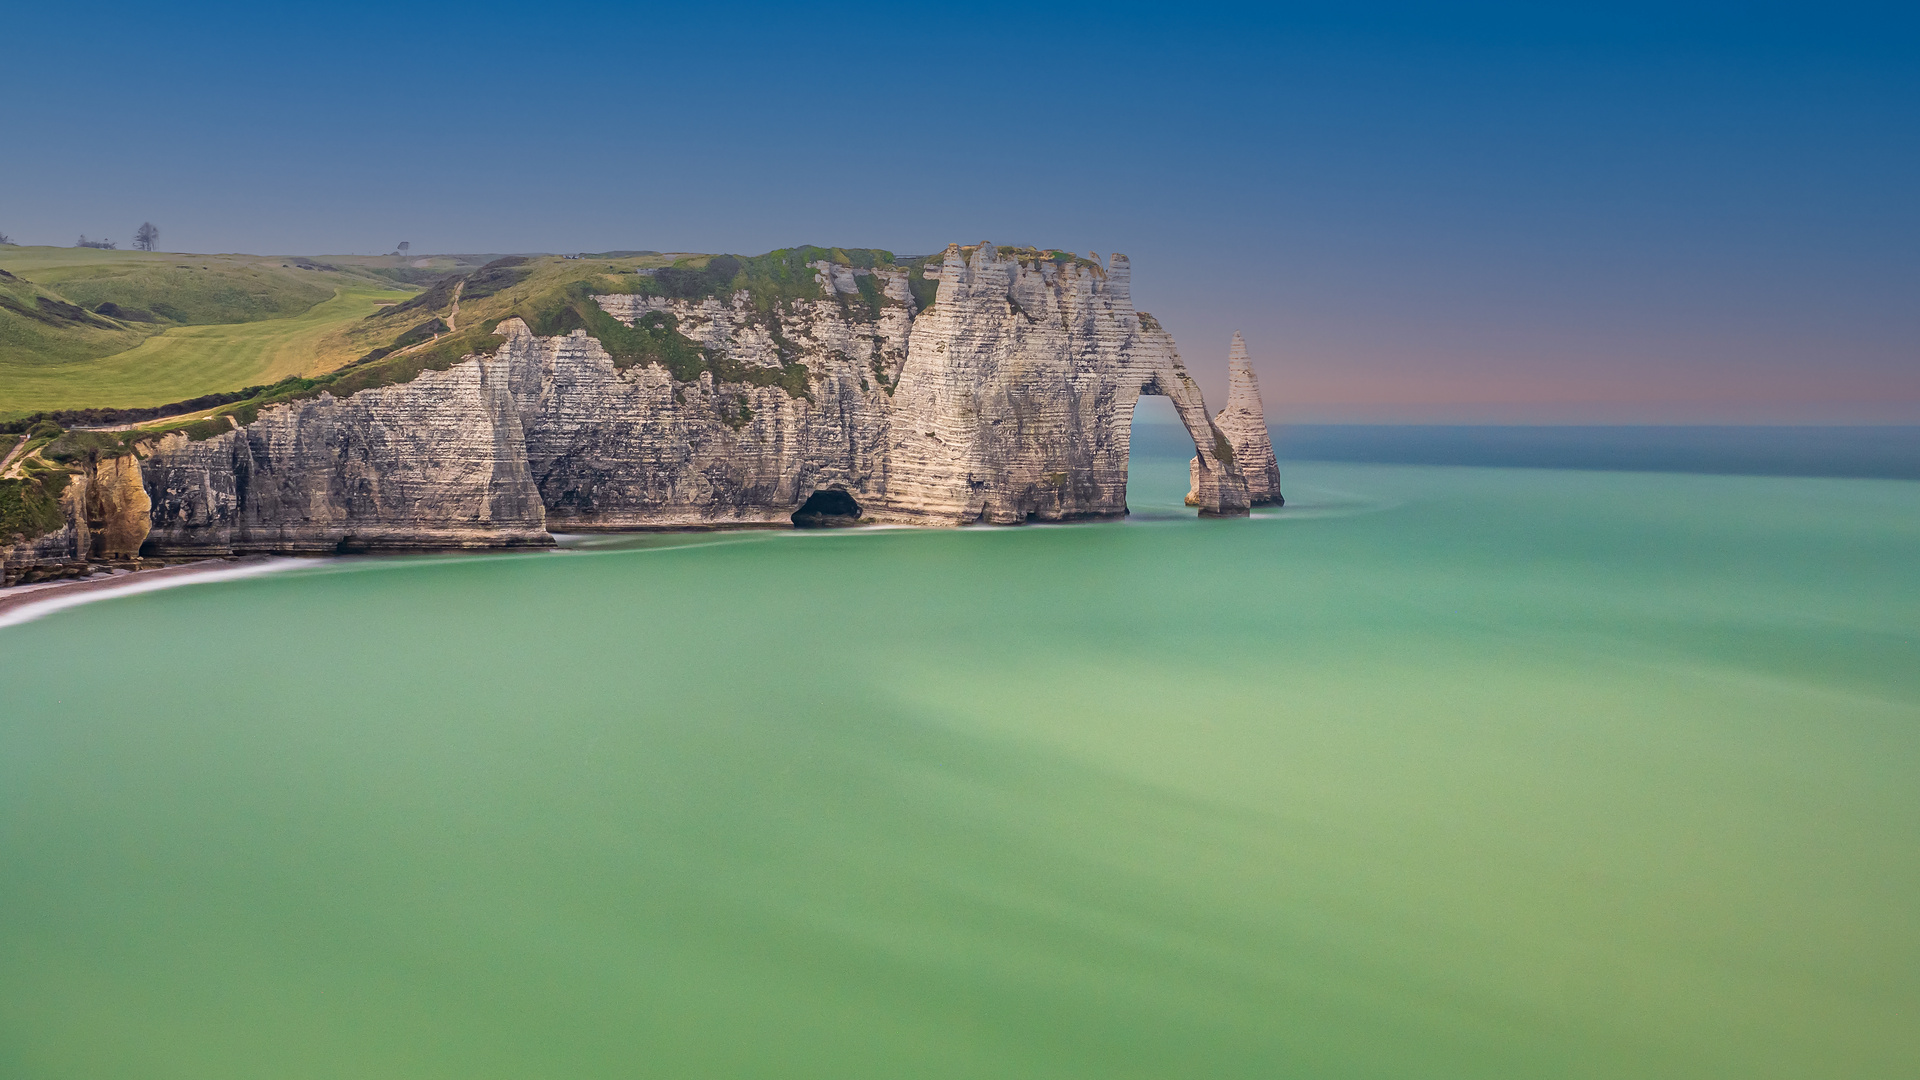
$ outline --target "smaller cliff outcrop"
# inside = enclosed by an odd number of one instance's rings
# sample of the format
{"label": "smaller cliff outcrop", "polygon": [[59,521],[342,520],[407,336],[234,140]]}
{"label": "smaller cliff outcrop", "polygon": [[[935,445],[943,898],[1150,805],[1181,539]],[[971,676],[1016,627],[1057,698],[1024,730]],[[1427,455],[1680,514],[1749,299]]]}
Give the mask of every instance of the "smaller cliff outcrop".
{"label": "smaller cliff outcrop", "polygon": [[47,424],[52,431],[25,436],[8,456],[4,475],[0,475],[0,581],[10,585],[20,581],[79,574],[98,564],[126,564],[137,560],[150,529],[151,507],[139,459],[117,433],[63,432]]}
{"label": "smaller cliff outcrop", "polygon": [[77,482],[68,488],[77,500],[76,508],[86,525],[86,536],[81,546],[89,558],[117,562],[129,561],[138,558],[150,531],[151,500],[145,490],[140,460],[135,454],[89,460]]}
{"label": "smaller cliff outcrop", "polygon": [[[1233,335],[1229,356],[1229,393],[1226,405],[1213,419],[1214,425],[1224,434],[1232,448],[1234,461],[1245,481],[1249,505],[1284,506],[1279,469],[1266,420],[1258,384],[1242,334],[1237,331]],[[1186,500],[1189,505],[1199,504],[1202,462],[1197,457],[1189,464],[1194,486]]]}

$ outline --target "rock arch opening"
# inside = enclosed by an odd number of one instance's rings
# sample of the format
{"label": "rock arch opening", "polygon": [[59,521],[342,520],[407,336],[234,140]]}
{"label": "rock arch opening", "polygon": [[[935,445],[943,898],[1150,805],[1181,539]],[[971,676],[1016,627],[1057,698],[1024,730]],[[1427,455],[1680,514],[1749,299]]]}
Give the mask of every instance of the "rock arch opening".
{"label": "rock arch opening", "polygon": [[1190,486],[1189,460],[1195,453],[1194,444],[1174,403],[1168,397],[1148,392],[1139,396],[1131,412],[1127,464],[1126,506],[1129,517],[1152,519],[1192,516],[1192,510],[1182,504]]}
{"label": "rock arch opening", "polygon": [[1156,396],[1167,398],[1192,442],[1194,451],[1189,468],[1190,490],[1183,500],[1185,505],[1197,507],[1201,517],[1245,516],[1248,512],[1248,495],[1245,481],[1235,463],[1235,454],[1229,440],[1208,415],[1199,387],[1179,364],[1175,357],[1171,368],[1157,371],[1142,384],[1133,406],[1138,409],[1141,399]]}
{"label": "rock arch opening", "polygon": [[845,489],[830,488],[814,491],[789,519],[796,528],[826,528],[851,526],[859,523],[862,511],[857,501]]}

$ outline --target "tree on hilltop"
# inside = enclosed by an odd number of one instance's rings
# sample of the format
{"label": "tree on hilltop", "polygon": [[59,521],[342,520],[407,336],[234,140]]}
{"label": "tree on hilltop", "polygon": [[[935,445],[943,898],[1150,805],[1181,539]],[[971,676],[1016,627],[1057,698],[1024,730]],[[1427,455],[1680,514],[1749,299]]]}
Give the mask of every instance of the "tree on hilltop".
{"label": "tree on hilltop", "polygon": [[6,234],[0,232],[0,246],[14,246],[14,241]]}
{"label": "tree on hilltop", "polygon": [[117,249],[116,243],[110,239],[90,240],[81,233],[76,247],[109,250]]}
{"label": "tree on hilltop", "polygon": [[136,232],[134,239],[134,245],[138,250],[153,251],[159,235],[159,229],[150,222],[144,222]]}

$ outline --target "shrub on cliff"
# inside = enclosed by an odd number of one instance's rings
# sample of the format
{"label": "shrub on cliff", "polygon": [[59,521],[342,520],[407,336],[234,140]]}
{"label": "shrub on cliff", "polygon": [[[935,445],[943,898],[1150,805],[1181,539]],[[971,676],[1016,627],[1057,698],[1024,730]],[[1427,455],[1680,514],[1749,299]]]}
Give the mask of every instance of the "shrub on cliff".
{"label": "shrub on cliff", "polygon": [[59,497],[69,479],[66,473],[45,473],[13,479],[0,479],[0,545],[8,545],[52,533],[65,525],[65,518],[59,506]]}
{"label": "shrub on cliff", "polygon": [[[852,249],[803,246],[752,256],[723,255],[688,257],[669,267],[636,275],[616,290],[668,299],[693,301],[711,298],[726,298],[745,290],[755,310],[767,314],[796,300],[822,300],[832,295],[821,288],[816,271],[808,264],[827,262],[863,269],[894,266],[893,253],[879,249]],[[855,278],[874,315],[886,303],[870,275]]]}

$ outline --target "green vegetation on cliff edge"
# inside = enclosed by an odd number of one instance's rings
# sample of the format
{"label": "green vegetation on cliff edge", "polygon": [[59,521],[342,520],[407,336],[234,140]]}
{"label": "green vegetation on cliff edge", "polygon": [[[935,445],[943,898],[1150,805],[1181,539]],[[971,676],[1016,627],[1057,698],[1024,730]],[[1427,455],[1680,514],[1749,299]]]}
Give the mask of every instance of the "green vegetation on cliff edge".
{"label": "green vegetation on cliff edge", "polygon": [[64,516],[59,505],[59,498],[70,479],[68,473],[57,471],[36,471],[20,477],[0,479],[0,546],[9,545],[21,539],[29,539],[52,533],[64,525]]}
{"label": "green vegetation on cliff edge", "polygon": [[[0,343],[8,329],[63,320],[71,352],[103,349],[113,335],[150,339],[74,372],[47,365],[40,383],[72,383],[80,373],[93,385],[84,393],[51,390],[26,375],[0,404],[0,419],[39,409],[99,407],[102,386],[125,398],[118,406],[147,405],[223,390],[264,376],[280,378],[249,397],[196,417],[148,422],[122,439],[133,442],[175,430],[202,440],[251,422],[268,406],[329,394],[337,397],[404,382],[498,347],[498,325],[516,316],[543,337],[582,330],[600,342],[619,369],[656,362],[680,382],[694,382],[705,371],[718,383],[780,388],[795,398],[810,398],[810,373],[783,331],[783,317],[797,302],[839,301],[849,319],[871,322],[892,304],[874,275],[856,272],[884,268],[905,271],[915,307],[931,306],[939,286],[923,272],[940,254],[899,261],[885,250],[801,246],[753,256],[637,254],[586,258],[508,256],[439,277],[411,297],[365,310],[391,290],[368,288],[381,277],[419,279],[424,271],[384,265],[342,266],[310,260],[33,249],[13,261],[95,303],[93,311],[62,299],[11,273],[0,281],[13,323],[0,322]],[[648,313],[630,327],[601,309],[594,296],[620,293],[683,301],[746,297],[751,316],[765,326],[784,360],[779,368],[750,366],[683,335],[669,312]],[[1025,263],[1083,264],[1104,273],[1092,260],[1051,249],[998,248]],[[853,295],[823,288],[812,265],[823,261],[855,269]],[[353,277],[360,285],[315,300],[328,277]],[[307,303],[303,314],[280,315]]]}
{"label": "green vegetation on cliff edge", "polygon": [[[446,370],[469,356],[498,347],[497,326],[518,317],[537,335],[552,336],[583,330],[600,342],[618,369],[656,362],[681,382],[692,382],[708,371],[716,382],[780,388],[795,398],[810,398],[810,376],[797,347],[782,334],[781,315],[796,302],[837,299],[857,321],[871,321],[890,303],[871,275],[856,275],[856,293],[850,296],[824,291],[809,263],[827,261],[861,269],[894,266],[892,253],[880,250],[800,247],[749,257],[727,255],[649,256],[632,259],[499,258],[468,274],[449,275],[407,301],[377,311],[347,331],[343,338],[364,350],[360,358],[330,372],[284,380],[250,400],[222,407],[210,417],[190,423],[157,424],[152,431],[183,430],[192,438],[210,438],[232,428],[225,417],[249,424],[265,406],[330,394],[339,397],[376,387],[406,383],[427,370]],[[779,369],[745,365],[721,350],[710,349],[680,333],[675,315],[650,312],[630,327],[606,312],[593,297],[621,293],[688,301],[729,297],[745,291],[754,315],[767,327],[783,357]],[[428,315],[459,328],[426,344],[409,346],[407,339]]]}

